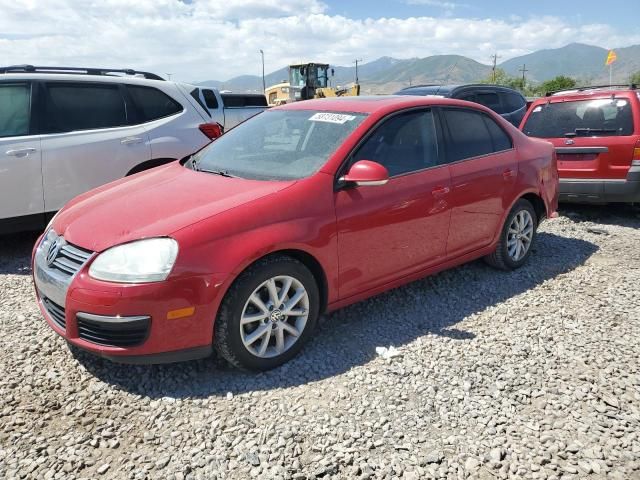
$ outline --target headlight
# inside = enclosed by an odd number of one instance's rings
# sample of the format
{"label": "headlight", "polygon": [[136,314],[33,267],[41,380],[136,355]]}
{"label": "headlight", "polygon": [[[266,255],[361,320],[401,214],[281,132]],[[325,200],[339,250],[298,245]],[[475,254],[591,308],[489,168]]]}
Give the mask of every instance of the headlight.
{"label": "headlight", "polygon": [[178,252],[178,245],[175,240],[168,238],[155,238],[137,241],[113,247],[100,254],[90,266],[89,275],[93,278],[106,281],[124,283],[141,283],[162,281],[167,278],[175,262]]}

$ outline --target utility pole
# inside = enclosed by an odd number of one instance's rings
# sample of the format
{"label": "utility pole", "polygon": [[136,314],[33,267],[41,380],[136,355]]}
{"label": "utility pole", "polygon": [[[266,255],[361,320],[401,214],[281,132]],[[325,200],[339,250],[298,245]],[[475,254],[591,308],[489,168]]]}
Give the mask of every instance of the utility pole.
{"label": "utility pole", "polygon": [[496,74],[497,62],[498,58],[502,58],[496,53],[495,54],[491,56],[492,60],[492,83],[495,83],[496,81]]}
{"label": "utility pole", "polygon": [[266,91],[265,78],[265,68],[264,57],[264,53],[262,49],[260,49],[259,52],[261,53],[262,63],[262,75],[263,93],[267,92]]}
{"label": "utility pole", "polygon": [[166,73],[167,76],[169,81],[171,80],[172,73]]}
{"label": "utility pole", "polygon": [[361,59],[356,59],[355,61],[354,59],[355,67],[355,83],[357,84],[359,83],[358,72],[358,63],[364,61]]}
{"label": "utility pole", "polygon": [[524,90],[526,84],[525,73],[529,71],[530,70],[526,69],[526,64],[523,64],[523,67],[518,71],[522,72],[522,89]]}

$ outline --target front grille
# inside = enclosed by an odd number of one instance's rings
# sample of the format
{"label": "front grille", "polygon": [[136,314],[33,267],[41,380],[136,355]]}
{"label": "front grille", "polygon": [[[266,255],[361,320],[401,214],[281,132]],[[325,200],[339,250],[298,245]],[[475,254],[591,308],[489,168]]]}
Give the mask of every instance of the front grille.
{"label": "front grille", "polygon": [[94,253],[68,243],[65,243],[59,250],[50,266],[50,268],[57,270],[68,276],[72,276],[76,274],[88,260],[91,256]]}
{"label": "front grille", "polygon": [[141,344],[146,339],[150,323],[150,317],[123,317],[119,318],[107,317],[100,318],[99,316],[79,313],[76,317],[79,338],[97,344],[105,346],[125,347],[129,347]]}
{"label": "front grille", "polygon": [[66,327],[65,309],[52,301],[46,297],[42,297],[42,302],[47,312],[56,325],[65,331]]}

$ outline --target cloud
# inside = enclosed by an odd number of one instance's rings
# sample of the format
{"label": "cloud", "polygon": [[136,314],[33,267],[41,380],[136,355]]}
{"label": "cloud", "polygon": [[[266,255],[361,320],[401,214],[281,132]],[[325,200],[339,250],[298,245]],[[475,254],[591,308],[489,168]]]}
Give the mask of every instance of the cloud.
{"label": "cloud", "polygon": [[406,0],[405,3],[409,5],[421,5],[441,8],[447,10],[453,10],[462,5],[452,2],[448,1],[434,0]]}
{"label": "cloud", "polygon": [[259,49],[264,49],[267,72],[301,60],[325,61],[335,65],[351,65],[353,58],[363,58],[366,62],[385,56],[400,58],[423,57],[435,54],[462,54],[488,64],[490,55],[497,51],[503,60],[539,49],[559,47],[571,42],[582,42],[606,46],[616,46],[640,43],[640,35],[627,35],[606,24],[578,24],[553,17],[508,20],[428,17],[355,19],[331,14],[326,4],[317,0],[137,0],[0,0],[0,57],[2,63],[133,68],[172,74],[173,78],[188,81],[212,79],[224,80],[239,74],[261,74]]}

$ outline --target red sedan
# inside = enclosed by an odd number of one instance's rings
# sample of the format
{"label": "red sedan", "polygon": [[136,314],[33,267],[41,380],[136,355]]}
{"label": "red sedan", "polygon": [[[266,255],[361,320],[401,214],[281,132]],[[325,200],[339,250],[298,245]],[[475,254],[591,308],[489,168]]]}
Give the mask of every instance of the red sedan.
{"label": "red sedan", "polygon": [[109,359],[131,363],[156,363],[197,358],[210,354],[213,348],[235,366],[260,370],[272,368],[292,358],[312,335],[319,315],[422,277],[484,256],[493,265],[506,270],[520,267],[530,255],[539,222],[555,213],[559,184],[552,144],[525,136],[499,116],[478,104],[441,98],[388,96],[306,101],[271,109],[236,127],[183,163],[178,162],[111,183],[74,199],[54,219],[34,250],[34,275],[39,305],[50,327],[72,344]]}

